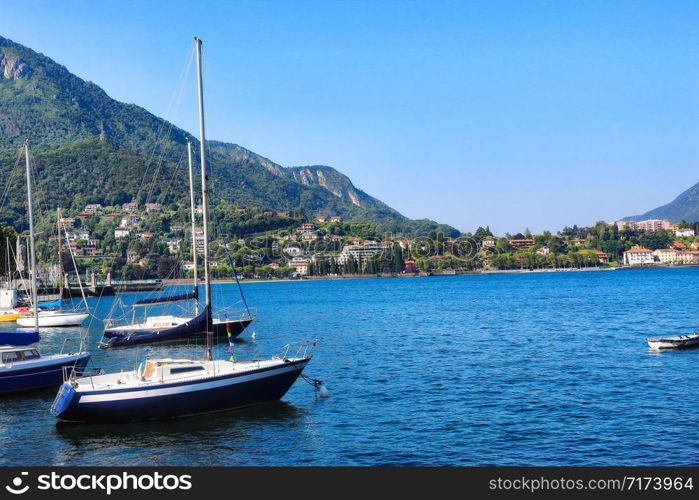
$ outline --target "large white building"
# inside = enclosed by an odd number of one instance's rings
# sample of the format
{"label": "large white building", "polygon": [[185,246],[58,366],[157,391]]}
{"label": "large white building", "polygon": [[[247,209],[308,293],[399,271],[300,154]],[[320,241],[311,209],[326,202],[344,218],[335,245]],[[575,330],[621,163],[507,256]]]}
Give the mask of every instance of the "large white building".
{"label": "large white building", "polygon": [[676,263],[678,256],[678,251],[674,249],[657,249],[653,251],[653,255],[659,262],[664,263]]}
{"label": "large white building", "polygon": [[628,250],[623,253],[623,261],[624,265],[631,266],[646,265],[654,263],[654,259],[653,252],[647,248],[641,247],[635,247],[629,250]]}
{"label": "large white building", "polygon": [[694,237],[695,233],[694,229],[688,228],[676,228],[678,229],[674,229],[675,236],[678,237]]}
{"label": "large white building", "polygon": [[699,252],[695,251],[677,250],[679,249],[668,248],[670,249],[658,249],[653,252],[654,257],[659,261],[663,263],[674,264],[696,264],[699,260]]}
{"label": "large white building", "polygon": [[308,262],[306,259],[299,257],[294,257],[287,263],[290,267],[294,268],[295,274],[300,276],[304,276],[308,274]]}
{"label": "large white building", "polygon": [[85,206],[84,212],[89,213],[95,213],[103,210],[103,208],[101,204],[89,204]]}
{"label": "large white building", "polygon": [[134,215],[130,215],[121,219],[120,226],[121,227],[129,227],[138,224],[141,220],[142,219],[138,216]]}
{"label": "large white building", "polygon": [[618,229],[628,228],[635,231],[644,232],[653,232],[670,229],[670,223],[668,220],[652,219],[641,221],[621,220],[614,223]]}
{"label": "large white building", "polygon": [[194,228],[194,237],[195,247],[197,254],[203,255],[204,253],[205,241],[203,228]]}
{"label": "large white building", "polygon": [[304,252],[301,248],[293,246],[289,246],[289,247],[284,248],[283,252],[292,257],[296,257],[301,256],[305,253]]}
{"label": "large white building", "polygon": [[86,240],[90,239],[90,235],[89,232],[85,231],[78,231],[74,232],[67,232],[66,237],[66,239],[70,242],[72,242],[80,240]]}
{"label": "large white building", "polygon": [[358,261],[364,262],[379,254],[380,254],[387,250],[391,246],[384,243],[366,243],[362,245],[350,245],[344,246],[336,261],[340,264],[343,264],[347,262],[351,259]]}
{"label": "large white building", "polygon": [[676,262],[679,264],[696,264],[699,260],[699,252],[691,251],[677,251],[677,258]]}

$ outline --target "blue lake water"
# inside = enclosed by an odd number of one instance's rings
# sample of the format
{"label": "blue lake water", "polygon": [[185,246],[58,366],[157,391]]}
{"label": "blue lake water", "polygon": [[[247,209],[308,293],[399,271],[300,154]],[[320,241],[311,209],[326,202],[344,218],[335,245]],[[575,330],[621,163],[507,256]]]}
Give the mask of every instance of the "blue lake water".
{"label": "blue lake water", "polygon": [[[272,355],[287,341],[317,338],[321,341],[305,374],[325,381],[333,397],[316,401],[312,388],[300,379],[282,402],[249,409],[164,422],[108,426],[57,427],[48,412],[55,390],[0,399],[0,465],[614,465],[699,465],[699,446],[695,423],[699,410],[699,385],[696,381],[699,349],[655,354],[647,349],[644,337],[691,332],[697,327],[696,312],[699,301],[699,268],[658,270],[496,275],[247,284],[245,288],[249,302],[258,308],[258,318],[234,348],[239,360]],[[104,352],[94,349],[95,365],[132,367],[137,357],[162,355],[200,356],[198,346],[161,346]],[[45,352],[75,332],[60,330],[45,333]],[[215,286],[215,300],[238,300],[235,287]],[[105,315],[110,309],[111,298],[101,299],[98,314]],[[99,339],[99,329],[92,325],[91,346]],[[216,353],[225,358],[227,346],[219,345]]]}

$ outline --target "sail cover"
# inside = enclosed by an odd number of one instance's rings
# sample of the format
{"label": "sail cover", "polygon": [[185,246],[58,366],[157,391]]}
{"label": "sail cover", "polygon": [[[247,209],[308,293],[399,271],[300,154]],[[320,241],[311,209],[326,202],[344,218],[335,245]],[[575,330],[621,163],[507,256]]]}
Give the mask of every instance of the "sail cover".
{"label": "sail cover", "polygon": [[198,291],[195,289],[191,292],[183,294],[166,296],[147,299],[143,299],[136,302],[135,305],[147,305],[161,303],[173,302],[198,298]]}
{"label": "sail cover", "polygon": [[53,308],[61,308],[62,306],[62,299],[58,299],[50,302],[43,302],[38,304],[39,309],[40,308],[46,309]]}
{"label": "sail cover", "polygon": [[31,332],[0,332],[0,345],[25,346],[39,342],[40,337],[38,332],[33,331]]}

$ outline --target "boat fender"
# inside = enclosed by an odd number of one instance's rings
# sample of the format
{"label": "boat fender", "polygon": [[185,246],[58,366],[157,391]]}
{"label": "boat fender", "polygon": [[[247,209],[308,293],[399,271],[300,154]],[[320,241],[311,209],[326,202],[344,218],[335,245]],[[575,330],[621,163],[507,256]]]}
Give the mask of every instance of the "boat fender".
{"label": "boat fender", "polygon": [[66,382],[67,383],[62,384],[54,401],[51,407],[51,414],[58,417],[69,407],[73,400],[76,392],[74,388],[71,384]]}
{"label": "boat fender", "polygon": [[318,394],[319,394],[319,397],[324,398],[328,398],[332,396],[332,395],[328,390],[325,385],[326,384],[321,383]]}
{"label": "boat fender", "polygon": [[316,396],[316,397],[327,398],[331,397],[333,395],[329,391],[322,380],[314,379],[300,373],[300,377],[310,385],[313,386]]}

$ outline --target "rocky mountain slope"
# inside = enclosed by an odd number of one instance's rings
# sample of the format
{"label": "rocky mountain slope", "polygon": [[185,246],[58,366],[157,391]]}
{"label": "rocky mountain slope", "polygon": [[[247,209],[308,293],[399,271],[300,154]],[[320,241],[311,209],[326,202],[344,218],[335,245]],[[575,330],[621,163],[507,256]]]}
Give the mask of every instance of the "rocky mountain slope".
{"label": "rocky mountain slope", "polygon": [[[185,131],[134,104],[127,104],[112,99],[96,84],[81,79],[53,60],[28,48],[0,36],[0,175],[9,180],[17,167],[19,151],[24,140],[30,139],[47,211],[59,206],[78,209],[82,203],[119,203],[131,200],[187,203],[187,192],[184,166],[185,144],[189,137],[197,147],[198,142]],[[210,150],[212,171],[218,198],[240,206],[254,206],[282,210],[304,209],[309,214],[341,215],[346,219],[372,223],[381,231],[417,236],[436,229],[453,236],[459,234],[454,228],[428,220],[412,220],[355,187],[347,177],[330,167],[322,166],[285,168],[264,157],[235,144],[211,141]],[[0,222],[15,225],[23,221],[23,192],[19,189],[8,189],[7,199],[0,209]]]}

